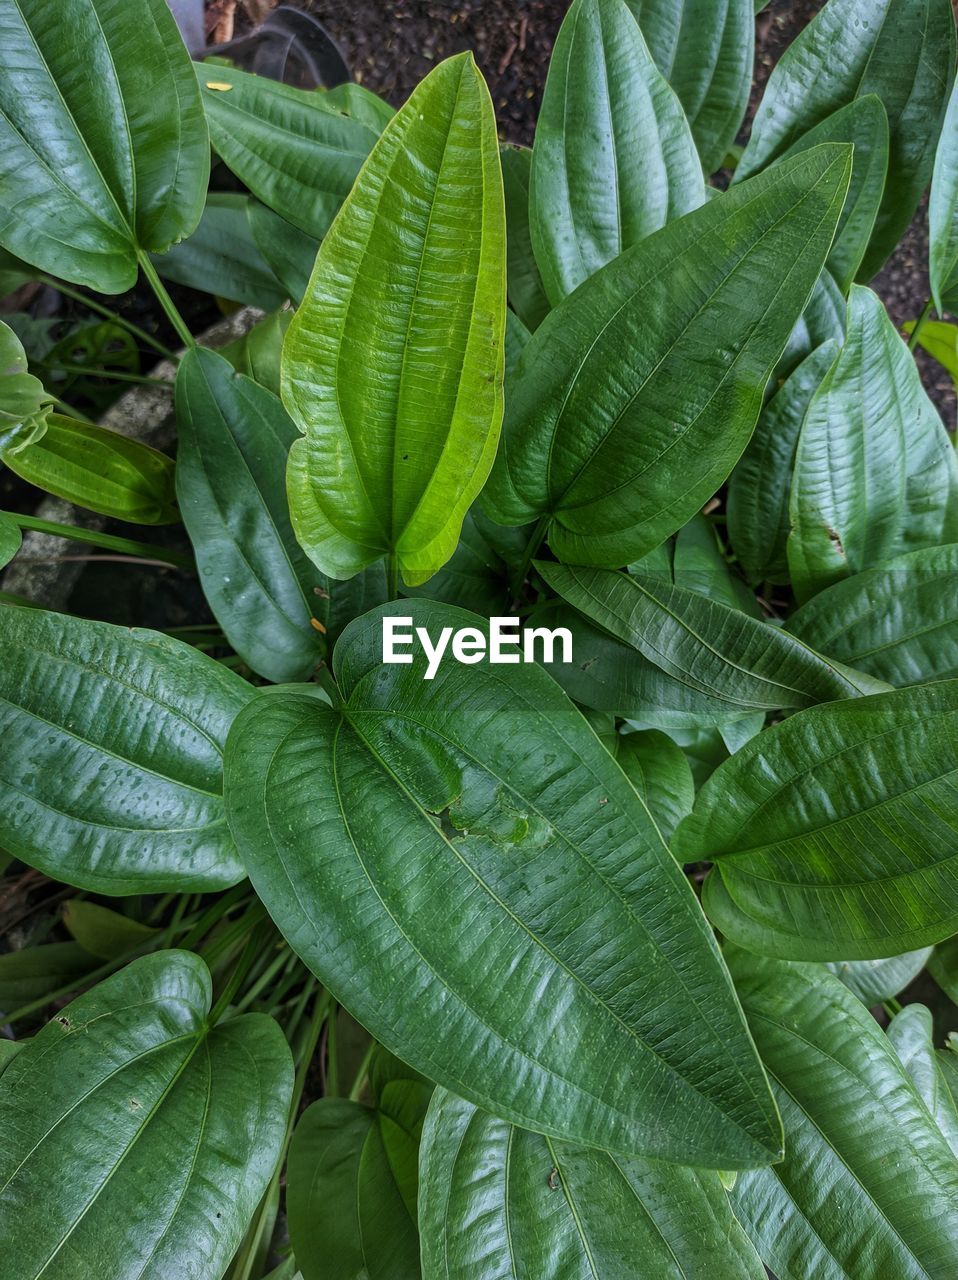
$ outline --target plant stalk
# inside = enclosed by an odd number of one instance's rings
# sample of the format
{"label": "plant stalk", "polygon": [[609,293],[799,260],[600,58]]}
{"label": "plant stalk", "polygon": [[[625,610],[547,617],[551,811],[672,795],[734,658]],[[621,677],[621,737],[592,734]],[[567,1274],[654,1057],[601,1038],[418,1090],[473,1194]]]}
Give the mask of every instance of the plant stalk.
{"label": "plant stalk", "polygon": [[152,261],[144,251],[140,250],[137,254],[141,269],[171,324],[187,349],[195,347],[196,341],[186,324],[161,280]]}
{"label": "plant stalk", "polygon": [[921,333],[932,312],[934,305],[933,299],[929,297],[915,325],[908,342],[908,347],[909,351],[914,352],[918,346]]}
{"label": "plant stalk", "polygon": [[74,526],[61,524],[8,511],[0,511],[0,516],[7,516],[22,530],[35,531],[97,546],[103,549],[127,555],[144,556],[188,569],[196,569],[192,558],[179,552],[165,548]]}
{"label": "plant stalk", "polygon": [[134,337],[153,348],[157,353],[174,362],[178,360],[178,356],[157,339],[138,326],[107,307],[61,281],[45,275],[37,276],[39,281],[53,288],[58,292],[80,303],[93,312],[100,315],[128,332]]}
{"label": "plant stalk", "polygon": [[534,529],[519,566],[513,579],[513,594],[516,599],[520,599],[522,588],[532,563],[546,536],[552,518],[549,513],[541,516]]}

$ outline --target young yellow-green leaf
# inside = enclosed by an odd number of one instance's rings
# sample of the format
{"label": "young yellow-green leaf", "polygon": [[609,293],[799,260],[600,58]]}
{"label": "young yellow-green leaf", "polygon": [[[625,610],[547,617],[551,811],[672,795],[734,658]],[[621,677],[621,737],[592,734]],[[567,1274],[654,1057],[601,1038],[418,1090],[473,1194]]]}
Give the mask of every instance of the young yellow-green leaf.
{"label": "young yellow-green leaf", "polygon": [[136,283],[138,253],[163,251],[193,230],[202,213],[209,173],[209,136],[191,62],[166,0],[60,0],[52,6],[45,0],[13,0],[0,6],[0,45],[5,71],[0,80],[0,244],[44,271],[105,293],[120,293]]}
{"label": "young yellow-green leaf", "polygon": [[179,520],[175,502],[174,464],[172,459],[141,442],[104,427],[52,413],[47,416],[42,432],[26,443],[17,441],[17,432],[12,433],[15,444],[5,447],[0,439],[0,457],[5,465],[21,478],[69,502],[110,517],[139,524],[167,524]]}
{"label": "young yellow-green leaf", "polygon": [[727,499],[728,534],[735,552],[750,582],[788,582],[787,542],[790,529],[789,502],[792,475],[800,431],[810,402],[839,353],[839,343],[830,339],[818,347],[799,364],[768,402],[760,415],[755,431],[729,480]]}
{"label": "young yellow-green leaf", "polygon": [[908,1004],[892,1018],[887,1030],[888,1037],[918,1093],[955,1156],[958,1157],[958,1108],[946,1084],[935,1052],[932,1014],[921,1004]]}
{"label": "young yellow-green leaf", "polygon": [[710,930],[684,877],[631,785],[586,722],[541,667],[442,664],[428,681],[421,648],[410,665],[382,665],[382,619],[408,616],[437,642],[442,627],[485,626],[477,615],[429,601],[411,601],[374,611],[349,626],[336,648],[333,665],[345,705],[331,709],[307,691],[262,695],[238,722],[228,744],[227,789],[230,822],[255,888],[292,947],[333,993],[377,1039],[423,1074],[515,1123],[561,1138],[708,1167],[738,1168],[777,1158],[777,1121]]}
{"label": "young yellow-green leaf", "polygon": [[306,91],[220,64],[196,64],[214,150],[254,196],[306,234],[320,240],[352,186],[380,132],[366,121],[343,114],[324,92]]}
{"label": "young yellow-green leaf", "polygon": [[504,144],[500,151],[504,190],[507,230],[507,290],[509,301],[515,313],[529,332],[534,331],[550,309],[532,247],[530,227],[529,194],[532,151],[526,148]]}
{"label": "young yellow-green leaf", "polygon": [[637,19],[656,63],[677,94],[688,117],[704,169],[708,174],[721,167],[736,137],[747,106],[752,79],[754,48],[753,0],[627,0]]}
{"label": "young yellow-green leaf", "polygon": [[460,55],[437,66],[389,123],[319,251],[306,296],[288,331],[283,354],[283,400],[306,437],[292,446],[288,476],[290,510],[298,539],[316,564],[332,577],[348,578],[383,555],[394,556],[409,585],[424,581],[454,553],[463,519],[491,469],[501,424],[505,313],[505,216],[495,119],[488,90],[470,55]]}
{"label": "young yellow-green leaf", "polygon": [[599,268],[670,221],[702,205],[706,196],[702,167],[681,104],[655,64],[642,35],[624,0],[574,0],[561,26],[551,58],[532,154],[530,196],[530,226],[535,256],[549,300],[555,306]]}
{"label": "young yellow-green leaf", "polygon": [[958,681],[953,680],[825,705],[801,712],[754,738],[717,770],[700,792],[692,815],[679,827],[672,847],[683,861],[709,860],[717,864],[706,882],[704,904],[711,919],[729,938],[762,952],[788,959],[831,960],[883,958],[943,940],[958,931],[958,770],[953,749],[958,725]]}
{"label": "young yellow-green leaf", "polygon": [[515,1280],[515,1276],[545,1280],[592,1280],[596,1277],[640,1280],[762,1280],[765,1270],[732,1213],[717,1173],[604,1152],[549,1139],[515,1127],[438,1088],[430,1105],[423,1134],[419,1210],[424,1280]]}
{"label": "young yellow-green leaf", "polygon": [[936,153],[928,211],[930,239],[929,273],[933,296],[939,313],[946,309],[954,310],[958,301],[958,80],[956,80],[951,95]]}
{"label": "young yellow-green leaf", "polygon": [[820,592],[789,618],[785,627],[821,652],[897,686],[958,677],[958,543],[904,554],[879,567],[854,575]]}
{"label": "young yellow-green leaf", "polygon": [[114,1280],[210,1280],[223,1274],[270,1179],[282,1149],[292,1088],[292,1057],[278,1024],[261,1014],[248,1014],[209,1026],[211,979],[203,960],[188,951],[166,951],[137,960],[67,1006],[20,1051],[0,1077],[0,1248],[7,1273],[18,1280],[83,1280],[107,1276]]}
{"label": "young yellow-green leaf", "polygon": [[800,602],[834,582],[880,564],[901,553],[958,541],[958,460],[941,419],[925,391],[912,356],[900,338],[878,297],[870,289],[854,286],[849,297],[848,334],[844,348],[810,402],[800,433],[790,494],[791,531],[787,551],[793,585]]}
{"label": "young yellow-green leaf", "polygon": [[729,948],[729,960],[753,1035],[770,1075],[787,1134],[785,1161],[769,1169],[740,1173],[730,1194],[733,1208],[768,1267],[782,1280],[843,1280],[949,1277],[958,1273],[958,1164],[885,1036],[864,1006],[831,975],[814,966],[776,964]]}
{"label": "young yellow-green leaf", "polygon": [[[958,325],[942,321],[930,321],[926,320],[919,332],[917,344],[943,366],[951,376],[953,386],[958,392]],[[917,322],[913,320],[905,323],[902,327],[909,337],[914,333]]]}
{"label": "young yellow-green leaf", "polygon": [[168,891],[201,892],[228,887],[245,875],[226,827],[222,796],[222,747],[231,721],[255,691],[236,675],[189,646],[164,635],[6,605],[0,609],[0,737],[0,845],[53,878],[92,891],[118,895]]}
{"label": "young yellow-green leaf", "polygon": [[669,583],[659,575],[619,572],[543,562],[536,566],[545,581],[573,607],[664,670],[670,676],[698,692],[727,702],[730,713],[807,706],[882,689],[882,684],[827,659],[781,630],[699,593]]}
{"label": "young yellow-green leaf", "polygon": [[936,146],[955,70],[955,23],[950,0],[830,0],[784,53],[773,71],[753,123],[750,139],[735,176],[747,178],[781,156],[798,138],[856,99],[873,93],[881,99],[888,118],[890,141],[887,184],[871,243],[857,277],[864,282],[874,276],[905,232],[932,173]]}
{"label": "young yellow-green leaf", "polygon": [[561,560],[614,568],[643,556],[691,518],[729,475],[752,433],[768,379],[822,269],[842,207],[851,165],[850,148],[831,144],[803,153],[662,229],[600,270],[545,319],[527,345],[513,382],[500,452],[482,500],[491,516],[504,525],[550,520],[549,543]]}

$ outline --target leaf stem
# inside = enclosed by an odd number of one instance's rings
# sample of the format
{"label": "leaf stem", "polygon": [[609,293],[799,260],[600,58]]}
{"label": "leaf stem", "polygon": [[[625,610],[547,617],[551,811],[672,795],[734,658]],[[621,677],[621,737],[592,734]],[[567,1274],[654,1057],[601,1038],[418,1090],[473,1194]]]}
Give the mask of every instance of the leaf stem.
{"label": "leaf stem", "polygon": [[513,580],[513,595],[518,599],[532,563],[547,534],[552,518],[551,514],[546,513],[540,517],[533,531]]}
{"label": "leaf stem", "polygon": [[171,379],[159,378],[116,370],[86,366],[81,364],[65,363],[58,363],[52,366],[43,361],[37,361],[38,365],[48,373],[63,372],[142,385],[152,385],[168,387],[172,392],[173,384]]}
{"label": "leaf stem", "polygon": [[349,1100],[358,1101],[368,1074],[370,1065],[378,1043],[372,1039],[364,1054],[348,1095]]}
{"label": "leaf stem", "polygon": [[187,349],[197,346],[196,341],[179,312],[160,278],[152,261],[146,252],[138,250],[137,255],[142,271],[175,331]]}
{"label": "leaf stem", "polygon": [[386,572],[387,600],[392,601],[399,599],[399,574],[398,559],[395,553],[389,553],[386,557]]}
{"label": "leaf stem", "polygon": [[161,342],[146,331],[107,307],[57,279],[42,274],[37,277],[39,281],[53,288],[62,294],[80,303],[93,312],[102,316],[122,328],[166,358],[174,361],[178,361],[178,356]]}
{"label": "leaf stem", "polygon": [[918,345],[921,333],[934,307],[934,299],[929,297],[914,327],[908,342],[908,350],[914,352]]}
{"label": "leaf stem", "polygon": [[0,511],[0,516],[8,516],[20,529],[43,533],[93,545],[125,555],[144,556],[184,568],[195,569],[193,558],[179,552],[154,545],[78,527],[45,520],[7,511]]}

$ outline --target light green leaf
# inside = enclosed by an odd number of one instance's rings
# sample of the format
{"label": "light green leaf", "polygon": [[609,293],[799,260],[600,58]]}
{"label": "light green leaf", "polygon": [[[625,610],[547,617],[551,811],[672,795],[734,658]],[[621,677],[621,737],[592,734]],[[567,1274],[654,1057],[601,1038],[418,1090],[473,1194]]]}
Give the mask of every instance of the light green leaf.
{"label": "light green leaf", "polygon": [[90,954],[103,960],[113,960],[146,943],[157,936],[160,931],[134,918],[89,900],[74,899],[65,903],[63,911],[63,922],[70,935]]}
{"label": "light green leaf", "polygon": [[168,951],[140,959],[70,1004],[19,1052],[0,1079],[0,1244],[7,1269],[20,1280],[166,1280],[213,1280],[223,1274],[281,1154],[292,1087],[291,1054],[278,1025],[264,1015],[250,1014],[209,1027],[210,975],[203,961],[191,952]]}
{"label": "light green leaf", "polygon": [[766,404],[759,418],[755,431],[729,480],[727,502],[728,533],[736,554],[750,581],[783,583],[788,581],[787,542],[790,529],[789,502],[792,475],[800,431],[810,402],[839,353],[839,344],[830,339],[805,358]]}
{"label": "light green leaf", "polygon": [[736,137],[746,111],[752,79],[754,47],[753,0],[628,0],[659,68],[671,84],[685,108],[706,174],[719,169]]}
{"label": "light green leaf", "polygon": [[783,631],[699,593],[670,584],[660,576],[635,572],[629,574],[543,562],[536,565],[546,582],[573,607],[664,670],[670,676],[700,693],[727,702],[730,713],[810,706],[817,702],[851,697],[883,687],[878,682],[824,658]]}
{"label": "light green leaf", "polygon": [[649,810],[666,842],[670,840],[680,821],[692,811],[695,791],[691,768],[680,747],[662,731],[648,730],[616,735],[614,755],[620,767],[629,779]]}
{"label": "light green leaf", "polygon": [[28,443],[43,432],[45,421],[50,410],[52,397],[45,390],[41,381],[28,372],[28,359],[18,336],[8,325],[0,321],[0,446],[7,448]]}
{"label": "light green leaf", "polygon": [[489,521],[474,507],[466,516],[462,528],[460,542],[452,558],[423,586],[406,588],[404,594],[414,598],[426,598],[470,609],[485,616],[504,615],[508,610],[510,569],[488,538]]}
{"label": "light green leaf", "polygon": [[341,113],[325,93],[299,89],[222,65],[196,64],[214,150],[255,197],[306,234],[320,240],[352,186],[380,131],[364,121]]}
{"label": "light green leaf", "polygon": [[946,309],[953,310],[958,302],[958,81],[954,83],[936,152],[928,211],[930,239],[929,274],[933,296],[939,314]]}
{"label": "light green leaf", "polygon": [[836,583],[818,594],[789,618],[786,627],[807,643],[837,659],[897,686],[958,677],[958,543],[909,553]]}
{"label": "light green leaf", "polygon": [[730,949],[729,958],[751,1029],[768,1070],[786,1128],[786,1156],[775,1168],[740,1173],[730,1194],[735,1212],[769,1268],[782,1280],[862,1280],[866,1277],[947,1277],[958,1271],[958,1165],[885,1036],[863,1005],[833,977],[819,968],[762,961]]}
{"label": "light green leaf", "polygon": [[810,402],[800,434],[790,496],[791,533],[786,547],[793,585],[801,602],[833,582],[880,564],[903,552],[958,541],[958,459],[935,407],[926,394],[912,356],[902,342],[877,295],[856,285],[850,294],[847,343]]}
{"label": "light green leaf", "polygon": [[736,1168],[776,1157],[776,1120],[711,935],[693,894],[630,783],[550,677],[538,667],[441,664],[430,681],[419,649],[411,665],[382,665],[382,619],[406,615],[438,641],[440,626],[484,626],[478,616],[430,601],[389,605],[356,621],[338,643],[333,663],[345,705],[336,711],[306,693],[264,695],[237,723],[228,747],[227,784],[230,822],[257,891],[294,950],[376,1039],[428,1077],[513,1121],[549,1134],[633,1154],[642,1152],[705,1166]]}
{"label": "light green leaf", "polygon": [[222,749],[231,720],[255,693],[243,680],[191,647],[162,634],[67,617],[40,610],[0,607],[0,735],[6,747],[0,758],[0,846],[59,881],[113,895],[171,891],[197,892],[224,888],[244,877],[227,829],[222,800]]}
{"label": "light green leaf", "polygon": [[711,919],[731,940],[781,958],[820,960],[871,959],[892,956],[936,942],[958,931],[958,775],[952,746],[958,725],[958,681],[946,681],[805,710],[759,735],[719,768],[700,793],[692,816],[680,826],[672,846],[680,859],[716,862],[705,886],[704,906]]}
{"label": "light green leaf", "polygon": [[0,514],[0,568],[5,567],[14,557],[20,549],[22,538],[20,530],[15,521],[5,514]]}
{"label": "light green leaf", "polygon": [[760,1280],[765,1271],[733,1215],[717,1174],[558,1142],[515,1127],[438,1088],[430,1106],[423,1135],[419,1208],[422,1237],[423,1280],[513,1280],[516,1276],[571,1280],[600,1276],[652,1280]]}
{"label": "light green leaf", "polygon": [[[947,322],[926,320],[919,333],[917,344],[943,366],[951,376],[954,387],[958,390],[958,325]],[[917,321],[908,321],[902,327],[910,338],[914,332]]]}
{"label": "light green leaf", "polygon": [[532,156],[529,204],[531,237],[548,300],[555,306],[598,269],[669,222],[705,203],[703,171],[681,104],[655,64],[642,35],[624,0],[574,0],[561,26],[550,61]]}
{"label": "light green leaf", "polygon": [[871,280],[894,248],[910,222],[933,171],[935,148],[954,74],[955,56],[955,23],[950,0],[830,0],[787,49],[773,71],[753,123],[750,139],[736,173],[737,178],[749,177],[782,155],[797,139],[849,103],[868,94],[877,94],[886,110],[890,132],[888,178],[872,241],[857,278]]}
{"label": "light green leaf", "polygon": [[286,331],[292,318],[292,312],[284,307],[266,316],[239,338],[219,349],[218,353],[227,360],[234,369],[250,378],[278,398],[280,391],[280,363],[282,347]]}
{"label": "light green leaf", "polygon": [[494,114],[486,86],[470,55],[459,55],[434,68],[387,127],[353,191],[320,248],[307,294],[288,331],[283,358],[283,400],[305,438],[292,446],[288,478],[291,514],[297,537],[316,564],[332,577],[347,578],[385,554],[395,556],[407,584],[422,583],[453,555],[465,513],[481,489],[494,459],[501,418],[505,311],[505,219]]}
{"label": "light green leaf", "polygon": [[867,1008],[896,996],[913,981],[925,966],[932,952],[932,948],[922,948],[896,957],[874,960],[828,962],[826,966]]}
{"label": "light green leaf", "polygon": [[483,500],[489,514],[505,525],[550,520],[549,543],[560,559],[614,568],[643,556],[691,518],[727,477],[753,431],[767,381],[820,272],[844,198],[850,166],[848,148],[830,146],[808,152],[669,225],[602,269],[549,315],[529,341],[515,377],[499,455]]}
{"label": "light green leaf", "polygon": [[505,144],[500,151],[504,190],[507,230],[507,291],[510,304],[528,330],[534,331],[550,308],[533,251],[530,228],[529,195],[531,161],[532,153],[529,149]]}
{"label": "light green leaf", "polygon": [[0,10],[0,43],[4,56],[4,74],[0,83],[0,237],[3,246],[46,272],[109,294],[131,289],[138,275],[137,253],[162,252],[194,229],[202,212],[209,172],[209,139],[192,67],[166,0],[62,0],[52,8],[45,0],[16,0]]}
{"label": "light green leaf", "polygon": [[958,1157],[958,1110],[941,1072],[933,1042],[933,1026],[931,1012],[921,1004],[909,1004],[893,1017],[887,1029],[887,1035],[919,1095],[954,1154]]}

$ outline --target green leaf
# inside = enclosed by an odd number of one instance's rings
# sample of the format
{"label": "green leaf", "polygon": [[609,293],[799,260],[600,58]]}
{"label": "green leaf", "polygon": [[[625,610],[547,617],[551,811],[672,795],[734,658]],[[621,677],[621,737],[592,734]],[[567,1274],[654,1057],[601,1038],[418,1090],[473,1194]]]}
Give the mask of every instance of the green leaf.
{"label": "green leaf", "polygon": [[697,691],[728,703],[730,713],[807,706],[832,699],[853,697],[883,686],[825,658],[779,629],[703,595],[668,583],[660,575],[616,572],[542,562],[536,566],[546,582],[572,606],[663,669],[669,675]]}
{"label": "green leaf", "polygon": [[423,586],[405,588],[404,595],[415,598],[427,598],[471,609],[486,616],[502,615],[507,611],[510,573],[509,567],[489,539],[489,521],[474,507],[466,516],[462,528],[460,542],[452,558]]}
{"label": "green leaf", "polygon": [[909,1004],[893,1017],[887,1029],[888,1038],[906,1070],[915,1088],[954,1154],[958,1157],[958,1109],[949,1091],[938,1062],[933,1042],[933,1025],[930,1010],[919,1004]]}
{"label": "green leaf", "polygon": [[255,695],[250,685],[186,644],[158,633],[8,606],[0,608],[0,735],[6,747],[0,761],[0,843],[19,858],[56,879],[93,891],[117,895],[169,891],[200,892],[228,887],[244,876],[226,827],[222,796],[222,748],[232,718]]}
{"label": "green leaf", "polygon": [[243,373],[278,398],[280,391],[280,363],[283,341],[293,313],[285,307],[266,316],[240,337],[218,351],[238,373]]}
{"label": "green leaf", "polygon": [[780,958],[819,960],[870,959],[892,956],[936,942],[958,931],[958,809],[953,742],[958,723],[958,681],[950,681],[831,704],[801,712],[752,740],[718,770],[700,792],[692,816],[681,825],[672,846],[685,861],[710,860],[717,865],[706,882],[704,904],[711,919],[731,940]]}
{"label": "green leaf", "polygon": [[325,93],[299,89],[222,65],[198,64],[195,69],[200,83],[213,147],[222,160],[258,199],[307,235],[321,240],[356,178],[380,131],[366,122],[343,114]]}
{"label": "green leaf", "polygon": [[775,1157],[777,1123],[709,930],[692,893],[630,783],[550,677],[538,667],[441,664],[429,681],[420,649],[410,665],[382,666],[382,618],[407,615],[438,639],[440,626],[483,626],[477,615],[420,600],[385,607],[357,620],[338,643],[333,663],[345,705],[335,711],[308,694],[270,694],[238,721],[228,747],[227,788],[231,823],[255,887],[294,950],[376,1039],[425,1075],[501,1115],[539,1131],[628,1153],[640,1152],[730,1169]]}
{"label": "green leaf", "polygon": [[22,538],[20,530],[15,521],[5,514],[0,514],[0,568],[2,568],[14,558],[20,549]]}
{"label": "green leaf", "polygon": [[880,300],[872,291],[856,285],[850,294],[846,345],[809,403],[800,434],[790,496],[791,534],[786,544],[793,585],[800,602],[834,582],[880,564],[901,553],[958,541],[958,461],[941,419],[925,391],[912,356],[899,337]]}
{"label": "green leaf", "polygon": [[928,211],[930,239],[929,274],[932,292],[938,312],[954,308],[958,298],[958,81],[954,82],[936,152]]}
{"label": "green leaf", "polygon": [[327,646],[315,622],[323,618],[321,592],[329,596],[328,583],[295,541],[286,502],[284,475],[288,451],[298,432],[277,397],[231,368],[227,361],[212,351],[197,348],[187,353],[178,370],[176,392],[178,436],[177,495],[195,553],[204,593],[231,646],[254,671],[277,684],[307,679],[321,660]]}
{"label": "green leaf", "polygon": [[14,431],[12,446],[0,439],[0,456],[7,467],[21,478],[69,502],[110,517],[134,523],[156,525],[173,523],[180,518],[175,503],[173,460],[142,442],[103,427],[53,413],[46,418],[44,431],[28,443],[18,442]]}
{"label": "green leaf", "polygon": [[[953,385],[958,391],[958,325],[946,322],[927,321],[922,325],[918,338],[918,345],[943,366],[951,376]],[[902,327],[909,337],[914,333],[917,321],[908,321]]]}
{"label": "green leaf", "polygon": [[958,677],[958,543],[909,553],[834,584],[814,597],[788,619],[787,629],[809,644],[839,660],[897,686]]}
{"label": "green leaf", "polygon": [[532,332],[551,309],[533,252],[530,228],[529,193],[532,151],[526,148],[504,144],[500,150],[504,190],[507,231],[507,291],[510,304],[525,326]]}
{"label": "green leaf", "polygon": [[850,189],[826,266],[843,292],[847,293],[856,277],[871,240],[885,191],[889,160],[889,135],[888,118],[880,98],[872,92],[856,99],[836,111],[800,137],[784,154],[790,156],[822,143],[851,143],[855,149]]}
{"label": "green leaf", "polygon": [[880,97],[888,118],[890,134],[887,183],[871,244],[857,276],[863,282],[873,278],[904,233],[932,174],[935,148],[954,74],[955,56],[955,26],[950,0],[830,0],[787,49],[773,71],[753,123],[750,139],[736,173],[736,179],[749,177],[785,153],[801,136],[856,99],[872,94]]}
{"label": "green leaf", "polygon": [[518,524],[549,516],[549,542],[559,559],[614,568],[643,556],[691,518],[727,477],[754,429],[767,380],[820,272],[844,198],[851,163],[847,148],[831,146],[808,152],[674,222],[602,269],[549,315],[529,341],[514,382],[499,455],[483,499],[488,512],[502,524]]}
{"label": "green leaf", "polygon": [[781,964],[730,951],[729,958],[753,1035],[770,1074],[786,1130],[786,1159],[773,1168],[740,1173],[730,1194],[734,1210],[768,1267],[783,1279],[856,1280],[866,1277],[946,1277],[958,1271],[958,1165],[911,1083],[888,1040],[863,1005],[832,976],[814,967]]}
{"label": "green leaf", "polygon": [[166,0],[63,0],[52,8],[45,0],[20,0],[4,5],[0,17],[0,47],[4,52],[4,75],[0,84],[0,236],[3,246],[46,272],[108,294],[131,289],[137,278],[139,252],[161,252],[194,230],[203,209],[209,172],[209,141],[201,102],[189,58]]}
{"label": "green leaf", "polygon": [[614,755],[619,765],[645,803],[666,842],[670,840],[680,821],[692,811],[695,791],[691,769],[683,752],[665,733],[655,729],[616,735]]}
{"label": "green leaf", "polygon": [[73,899],[65,904],[63,912],[64,925],[73,938],[90,954],[103,960],[116,959],[156,937],[160,931],[134,918],[89,900]]}
{"label": "green leaf", "polygon": [[932,948],[922,948],[896,957],[874,960],[829,962],[826,966],[867,1007],[871,1007],[896,996],[909,985],[925,966],[932,952]]}
{"label": "green leaf", "polygon": [[28,372],[28,359],[18,336],[8,325],[0,321],[0,443],[6,444],[12,440],[27,443],[41,433],[51,406],[51,397],[45,390],[41,381]]}
{"label": "green leaf", "polygon": [[765,1275],[761,1263],[734,1217],[717,1174],[558,1142],[515,1127],[438,1088],[428,1111],[422,1146],[420,1205],[424,1280],[512,1280],[516,1276],[571,1280],[587,1277],[628,1277],[635,1280],[758,1280]]}
{"label": "green leaf", "polygon": [[778,387],[819,347],[826,342],[833,341],[840,346],[844,343],[847,301],[827,268],[821,272],[806,306],[793,328],[784,353],[774,372],[771,389]]}
{"label": "green leaf", "polygon": [[754,24],[752,0],[628,0],[659,68],[671,84],[685,108],[706,174],[720,168],[736,137],[746,111],[752,79],[754,48]]}
{"label": "green leaf", "polygon": [[158,273],[166,279],[238,303],[271,310],[286,302],[287,291],[279,282],[258,248],[247,218],[249,196],[232,193],[213,192],[209,194],[200,222],[191,236],[161,255],[152,255]]}
{"label": "green leaf", "polygon": [[319,239],[305,233],[256,199],[250,199],[247,206],[247,216],[254,243],[274,276],[280,282],[294,304],[299,305],[306,291],[319,245]]}
{"label": "green leaf", "polygon": [[505,304],[505,222],[494,114],[486,86],[470,55],[464,54],[436,66],[389,124],[320,250],[307,294],[290,327],[283,355],[283,399],[306,438],[292,446],[288,479],[291,514],[298,539],[316,564],[332,577],[348,578],[384,554],[395,556],[407,584],[422,583],[454,554],[464,516],[492,467],[501,422]]}
{"label": "green leaf", "polygon": [[8,1272],[22,1280],[74,1280],[93,1276],[130,1280],[222,1275],[272,1174],[282,1148],[292,1085],[291,1055],[277,1023],[253,1013],[209,1027],[210,976],[201,958],[184,951],[168,951],[140,959],[69,1005],[19,1052],[0,1079],[0,1243]]}
{"label": "green leaf", "polygon": [[952,937],[934,948],[928,963],[928,973],[954,1004],[958,1005],[958,937]]}
{"label": "green leaf", "polygon": [[510,309],[506,313],[504,374],[506,382],[514,375],[521,355],[531,336],[531,332],[525,326],[516,313]]}
{"label": "green leaf", "polygon": [[394,108],[381,97],[357,83],[348,81],[323,92],[323,100],[325,104],[366,125],[379,135],[395,114]]}
{"label": "green leaf", "polygon": [[23,1005],[45,997],[72,982],[79,986],[86,975],[99,965],[96,956],[76,942],[56,942],[24,947],[0,955],[0,1010],[8,1014]]}
{"label": "green leaf", "polygon": [[839,344],[829,339],[802,361],[767,403],[760,416],[755,431],[729,480],[727,502],[728,533],[736,554],[750,582],[788,582],[787,542],[790,529],[789,502],[791,480],[801,427],[810,402],[839,353]]}
{"label": "green leaf", "polygon": [[12,1041],[0,1036],[0,1076],[10,1064],[15,1056],[20,1052],[27,1042],[23,1040],[19,1041]]}
{"label": "green leaf", "polygon": [[420,1275],[417,1209],[419,1140],[432,1086],[423,1080],[398,1078],[388,1083],[375,1108],[341,1098],[323,1098],[308,1108],[297,1125],[291,1146],[287,1174],[287,1200],[290,1239],[305,1280],[351,1280],[360,1275],[371,1280],[413,1280]]}
{"label": "green leaf", "polygon": [[705,203],[703,171],[681,104],[655,64],[642,35],[624,0],[574,0],[560,28],[551,58],[532,152],[529,215],[535,256],[549,300],[555,306],[598,269],[669,222]]}

